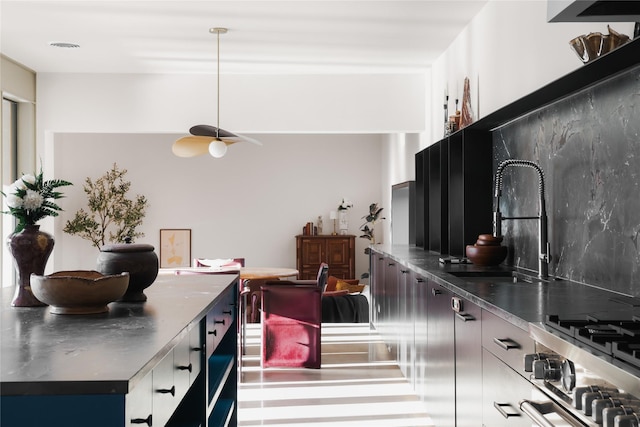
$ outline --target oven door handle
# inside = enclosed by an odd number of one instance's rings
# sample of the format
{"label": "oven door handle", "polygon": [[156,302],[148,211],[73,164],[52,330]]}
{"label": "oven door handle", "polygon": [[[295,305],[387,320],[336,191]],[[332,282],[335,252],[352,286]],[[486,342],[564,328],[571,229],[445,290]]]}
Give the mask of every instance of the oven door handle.
{"label": "oven door handle", "polygon": [[556,403],[551,401],[543,402],[537,402],[525,399],[519,402],[520,409],[539,427],[555,427],[555,425],[545,418],[543,414],[555,413],[570,425],[574,427],[583,427],[584,425],[566,413],[564,409]]}

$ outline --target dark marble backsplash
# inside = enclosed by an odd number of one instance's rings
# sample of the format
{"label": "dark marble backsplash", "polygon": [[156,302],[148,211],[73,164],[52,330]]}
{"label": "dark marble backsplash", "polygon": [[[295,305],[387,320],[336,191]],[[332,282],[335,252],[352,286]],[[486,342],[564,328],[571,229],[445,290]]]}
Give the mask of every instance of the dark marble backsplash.
{"label": "dark marble backsplash", "polygon": [[[501,127],[493,133],[494,171],[501,161],[509,158],[532,160],[539,164],[545,173],[547,211],[552,259],[550,265],[550,274],[629,295],[640,296],[640,70],[639,66]],[[538,214],[538,176],[532,168],[508,168],[505,172],[500,206],[504,216],[530,216]],[[537,270],[538,244],[538,222],[534,220],[509,220],[503,222],[504,243],[510,248],[507,263],[530,270]]]}

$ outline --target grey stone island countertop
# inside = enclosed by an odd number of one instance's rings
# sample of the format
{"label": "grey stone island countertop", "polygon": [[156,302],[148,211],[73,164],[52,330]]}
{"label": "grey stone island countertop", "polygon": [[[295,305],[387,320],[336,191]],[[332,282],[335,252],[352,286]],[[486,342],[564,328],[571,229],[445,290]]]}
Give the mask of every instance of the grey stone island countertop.
{"label": "grey stone island countertop", "polygon": [[0,345],[0,395],[49,394],[124,394],[146,375],[161,358],[202,319],[227,288],[238,278],[238,274],[224,275],[178,275],[161,271],[154,283],[144,291],[148,298],[146,303],[110,303],[108,313],[91,315],[61,315],[51,314],[48,307],[10,307],[14,288],[3,288],[0,297],[1,340]]}
{"label": "grey stone island countertop", "polygon": [[[509,275],[512,270],[504,266],[492,267],[483,267],[470,264],[443,264],[439,262],[439,255],[411,246],[376,245],[373,249],[377,252],[385,255],[455,293],[523,329],[528,330],[529,322],[543,322],[547,316],[552,314],[567,318],[583,319],[587,314],[603,319],[630,319],[634,316],[640,316],[640,298],[624,295],[587,285],[566,280],[534,281],[532,283],[521,281],[514,283],[507,278],[494,281],[490,276]],[[455,275],[467,275],[476,277],[460,277]]]}

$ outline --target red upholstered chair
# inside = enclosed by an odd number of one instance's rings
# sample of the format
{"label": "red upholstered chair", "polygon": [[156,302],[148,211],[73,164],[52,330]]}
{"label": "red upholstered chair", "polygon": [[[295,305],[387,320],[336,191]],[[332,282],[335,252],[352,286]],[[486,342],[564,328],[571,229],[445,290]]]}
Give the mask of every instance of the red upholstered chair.
{"label": "red upholstered chair", "polygon": [[274,367],[292,367],[321,368],[321,322],[322,318],[321,301],[322,294],[327,278],[328,268],[327,264],[321,264],[318,274],[317,280],[269,281],[262,286],[262,338],[261,361],[263,368]]}

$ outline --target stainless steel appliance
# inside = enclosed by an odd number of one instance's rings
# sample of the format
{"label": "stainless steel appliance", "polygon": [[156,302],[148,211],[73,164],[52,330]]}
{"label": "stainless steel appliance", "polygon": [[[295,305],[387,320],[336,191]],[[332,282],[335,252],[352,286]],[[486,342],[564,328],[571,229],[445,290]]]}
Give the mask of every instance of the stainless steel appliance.
{"label": "stainless steel appliance", "polygon": [[525,356],[525,370],[531,373],[531,381],[536,387],[532,398],[523,399],[520,403],[521,410],[529,416],[535,425],[547,427],[569,426],[640,427],[640,317],[614,320],[589,317],[568,320],[555,316],[548,316],[546,322],[530,325],[530,334],[536,343],[536,353]]}

